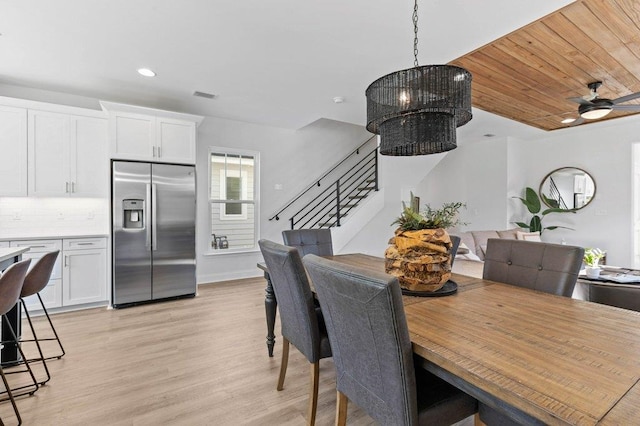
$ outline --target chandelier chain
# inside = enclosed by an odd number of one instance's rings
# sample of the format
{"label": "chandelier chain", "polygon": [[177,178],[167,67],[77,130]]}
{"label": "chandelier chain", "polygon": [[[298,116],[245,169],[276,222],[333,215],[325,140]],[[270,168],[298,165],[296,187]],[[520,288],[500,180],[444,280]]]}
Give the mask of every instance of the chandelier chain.
{"label": "chandelier chain", "polygon": [[418,59],[418,7],[417,0],[415,0],[414,5],[414,9],[412,17],[414,28],[414,66],[417,67],[419,66]]}

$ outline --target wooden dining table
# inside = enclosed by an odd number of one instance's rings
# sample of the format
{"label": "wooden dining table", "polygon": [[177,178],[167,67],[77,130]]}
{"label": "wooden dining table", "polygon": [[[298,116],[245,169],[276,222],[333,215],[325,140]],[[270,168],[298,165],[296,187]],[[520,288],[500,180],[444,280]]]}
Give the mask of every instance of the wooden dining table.
{"label": "wooden dining table", "polygon": [[[480,401],[499,410],[524,424],[619,425],[640,424],[640,313],[544,293],[482,279],[453,274],[452,278],[458,285],[458,292],[442,297],[425,297],[403,296],[406,317],[414,351],[420,358],[422,367],[460,388]],[[377,272],[384,271],[384,259],[360,254],[324,257],[346,264]]]}

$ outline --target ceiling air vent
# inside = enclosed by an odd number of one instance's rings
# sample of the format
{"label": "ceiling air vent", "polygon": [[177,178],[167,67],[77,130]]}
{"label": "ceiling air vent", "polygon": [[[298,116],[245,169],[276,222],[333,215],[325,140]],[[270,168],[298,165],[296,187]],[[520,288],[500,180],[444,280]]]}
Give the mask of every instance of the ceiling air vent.
{"label": "ceiling air vent", "polygon": [[204,92],[199,91],[195,91],[193,94],[193,96],[205,98],[209,99],[213,99],[217,96],[216,95]]}

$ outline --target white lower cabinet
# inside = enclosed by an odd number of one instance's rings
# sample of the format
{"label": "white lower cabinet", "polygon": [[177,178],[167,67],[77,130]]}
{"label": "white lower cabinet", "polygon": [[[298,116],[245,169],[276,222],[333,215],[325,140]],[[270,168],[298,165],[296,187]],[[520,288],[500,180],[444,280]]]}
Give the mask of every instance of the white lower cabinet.
{"label": "white lower cabinet", "polygon": [[107,297],[106,293],[106,242],[104,238],[82,239],[64,240],[64,264],[62,297],[63,306],[82,304],[105,301]]}
{"label": "white lower cabinet", "polygon": [[[32,259],[32,265],[46,253],[57,250],[60,252],[47,286],[39,293],[47,309],[69,307],[75,305],[107,301],[107,275],[106,266],[107,262],[106,243],[106,237],[94,238],[53,239],[10,241],[10,247],[30,247],[30,250],[23,254],[24,259],[28,258]],[[25,304],[29,312],[42,310],[36,294],[25,299]]]}

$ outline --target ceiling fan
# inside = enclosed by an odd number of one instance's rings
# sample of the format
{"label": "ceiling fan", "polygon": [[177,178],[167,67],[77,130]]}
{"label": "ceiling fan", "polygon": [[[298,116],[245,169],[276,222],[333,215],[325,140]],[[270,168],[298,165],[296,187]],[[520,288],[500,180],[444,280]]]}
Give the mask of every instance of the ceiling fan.
{"label": "ceiling fan", "polygon": [[607,115],[613,110],[636,111],[640,112],[640,105],[636,104],[626,105],[621,105],[622,103],[640,98],[640,92],[634,93],[614,99],[600,98],[597,93],[597,89],[603,84],[600,80],[587,85],[590,90],[590,94],[587,98],[577,97],[568,98],[568,100],[579,104],[578,110],[579,118],[571,122],[571,125],[577,125],[583,123],[585,119],[590,120],[602,118]]}

